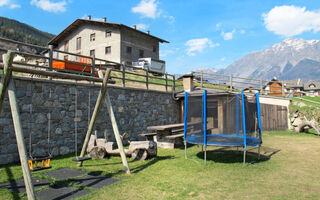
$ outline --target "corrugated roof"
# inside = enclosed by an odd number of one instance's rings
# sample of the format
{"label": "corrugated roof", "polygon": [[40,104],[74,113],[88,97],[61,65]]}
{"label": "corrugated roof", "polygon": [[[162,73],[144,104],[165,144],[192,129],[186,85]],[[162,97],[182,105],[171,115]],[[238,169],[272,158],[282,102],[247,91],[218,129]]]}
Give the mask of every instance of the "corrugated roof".
{"label": "corrugated roof", "polygon": [[59,41],[68,35],[77,28],[86,23],[89,24],[94,24],[100,26],[113,26],[122,27],[130,30],[135,31],[144,35],[155,39],[163,43],[170,43],[167,41],[162,39],[146,33],[136,29],[130,27],[122,24],[116,23],[105,22],[101,21],[91,20],[81,19],[77,19],[60,33],[58,35],[48,42],[48,45],[57,45]]}

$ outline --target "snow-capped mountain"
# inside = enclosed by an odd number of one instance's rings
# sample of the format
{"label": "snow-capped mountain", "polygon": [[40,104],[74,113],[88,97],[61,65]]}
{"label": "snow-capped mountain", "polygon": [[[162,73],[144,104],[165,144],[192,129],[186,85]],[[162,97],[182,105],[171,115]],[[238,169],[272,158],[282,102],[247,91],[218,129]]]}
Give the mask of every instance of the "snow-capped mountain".
{"label": "snow-capped mountain", "polygon": [[289,38],[264,50],[251,53],[236,61],[224,69],[219,71],[220,73],[227,74],[231,74],[236,76],[252,78],[260,78],[268,80],[276,76],[279,79],[292,79],[301,78],[305,80],[315,79],[319,79],[320,75],[320,40],[313,40],[295,39]]}

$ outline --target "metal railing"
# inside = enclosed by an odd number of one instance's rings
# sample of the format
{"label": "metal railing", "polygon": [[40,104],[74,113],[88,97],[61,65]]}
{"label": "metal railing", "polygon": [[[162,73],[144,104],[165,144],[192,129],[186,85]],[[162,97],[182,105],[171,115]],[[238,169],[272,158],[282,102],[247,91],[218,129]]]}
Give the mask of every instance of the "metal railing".
{"label": "metal railing", "polygon": [[[176,87],[181,87],[181,81],[177,81],[174,75],[166,73],[162,75],[156,75],[147,69],[140,68],[103,59],[69,52],[54,49],[53,46],[45,47],[16,41],[0,37],[0,41],[12,44],[11,46],[23,46],[42,51],[42,54],[38,54],[19,51],[16,51],[16,55],[19,55],[25,58],[25,61],[13,61],[13,69],[20,73],[24,70],[19,70],[19,68],[27,68],[31,69],[26,73],[36,72],[31,70],[32,69],[57,72],[87,76],[97,77],[98,71],[113,68],[111,78],[116,81],[116,85],[124,87],[140,88],[165,91],[169,92],[170,91],[174,92]],[[70,64],[77,65],[80,70],[68,69],[62,69],[55,67],[55,62],[63,63],[66,65]],[[8,49],[10,48],[0,48],[0,51],[16,50],[16,48]],[[85,60],[87,62],[80,62],[79,59]],[[42,76],[47,73],[41,72]],[[69,59],[70,56],[76,59]],[[50,79],[53,77],[46,77]],[[89,68],[90,72],[87,72]]]}
{"label": "metal railing", "polygon": [[286,97],[291,93],[285,84],[285,81],[272,80],[268,80],[249,78],[240,77],[231,75],[227,75],[194,71],[193,72],[196,87],[197,86],[203,88],[215,88],[224,90],[235,91],[243,90],[254,91],[258,91],[262,94],[266,94],[275,96],[279,96]]}

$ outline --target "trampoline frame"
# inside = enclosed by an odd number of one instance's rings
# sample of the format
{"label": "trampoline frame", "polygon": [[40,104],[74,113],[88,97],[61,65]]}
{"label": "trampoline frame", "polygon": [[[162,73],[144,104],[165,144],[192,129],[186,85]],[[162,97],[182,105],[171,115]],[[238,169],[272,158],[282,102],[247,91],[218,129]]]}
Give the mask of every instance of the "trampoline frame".
{"label": "trampoline frame", "polygon": [[[241,92],[242,104],[242,114],[243,132],[243,136],[239,136],[239,94],[236,94],[236,135],[216,134],[207,134],[207,104],[206,106],[207,100],[207,89],[202,94],[202,107],[201,112],[202,120],[201,122],[203,126],[203,135],[195,135],[187,137],[187,129],[188,121],[187,123],[188,109],[188,92],[185,92],[184,113],[184,135],[185,155],[185,159],[187,159],[187,143],[198,144],[204,146],[204,163],[206,164],[207,145],[214,146],[226,146],[243,147],[243,165],[245,165],[246,160],[246,156],[247,146],[258,146],[258,159],[260,159],[260,150],[262,142],[261,119],[260,106],[259,93],[255,93],[256,100],[258,125],[259,138],[255,137],[248,137],[246,131],[246,122],[245,103],[244,99],[245,96],[243,91]],[[208,142],[208,137],[219,137],[232,140],[232,138],[238,138],[243,139],[243,142],[230,143],[212,142]],[[203,142],[194,140],[197,138],[203,137]]]}

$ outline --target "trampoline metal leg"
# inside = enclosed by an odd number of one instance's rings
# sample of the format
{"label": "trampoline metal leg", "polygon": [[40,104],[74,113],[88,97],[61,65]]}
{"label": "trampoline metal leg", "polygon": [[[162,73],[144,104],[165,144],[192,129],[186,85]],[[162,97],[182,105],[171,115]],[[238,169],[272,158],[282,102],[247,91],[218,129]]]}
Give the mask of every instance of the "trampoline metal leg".
{"label": "trampoline metal leg", "polygon": [[261,145],[259,145],[258,152],[258,160],[260,160],[260,155]]}
{"label": "trampoline metal leg", "polygon": [[206,146],[204,149],[204,164],[206,164]]}
{"label": "trampoline metal leg", "polygon": [[243,166],[245,166],[246,158],[246,150],[244,148],[243,155]]}
{"label": "trampoline metal leg", "polygon": [[187,143],[188,142],[184,141],[185,151],[185,159],[187,159]]}

